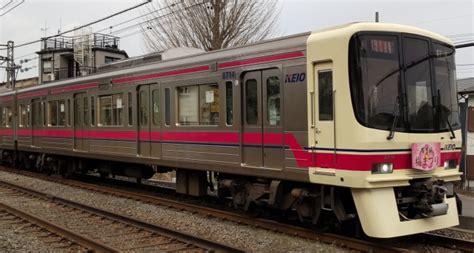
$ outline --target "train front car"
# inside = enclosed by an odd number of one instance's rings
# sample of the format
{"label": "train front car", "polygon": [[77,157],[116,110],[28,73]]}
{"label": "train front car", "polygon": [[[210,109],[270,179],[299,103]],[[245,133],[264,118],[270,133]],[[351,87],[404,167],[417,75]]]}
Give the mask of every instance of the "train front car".
{"label": "train front car", "polygon": [[458,225],[458,211],[453,190],[453,182],[460,180],[459,164],[461,143],[461,134],[455,80],[454,48],[449,40],[441,36],[424,30],[400,25],[373,23],[357,23],[311,34],[307,43],[309,114],[309,142],[314,158],[309,170],[310,181],[317,184],[350,187],[355,207],[364,232],[371,237],[386,238],[418,233]]}

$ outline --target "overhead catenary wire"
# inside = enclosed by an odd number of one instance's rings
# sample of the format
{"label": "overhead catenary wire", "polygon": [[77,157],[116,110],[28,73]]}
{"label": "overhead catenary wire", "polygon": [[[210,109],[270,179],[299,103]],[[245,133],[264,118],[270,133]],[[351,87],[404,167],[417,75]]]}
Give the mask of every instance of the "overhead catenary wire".
{"label": "overhead catenary wire", "polygon": [[93,32],[96,33],[100,33],[102,32],[116,27],[133,21],[155,13],[170,8],[170,9],[181,3],[182,2],[177,2],[179,3],[174,3],[170,5],[163,7],[159,9],[155,10],[149,12],[138,16],[134,18],[129,19],[109,26],[98,30]]}
{"label": "overhead catenary wire", "polygon": [[0,10],[1,10],[5,8],[13,2],[15,0],[7,0],[6,2],[8,3],[4,3],[0,6]]}
{"label": "overhead catenary wire", "polygon": [[[95,21],[86,24],[54,35],[43,37],[42,39],[24,43],[14,46],[14,48],[17,48],[37,43],[41,42],[41,41],[56,37],[73,32],[92,25],[98,23],[116,16],[129,11],[135,9],[151,2],[153,0],[146,0],[146,1],[136,5],[110,15]],[[5,49],[0,49],[1,50],[7,50]]]}
{"label": "overhead catenary wire", "polygon": [[5,15],[15,9],[19,6],[24,3],[25,0],[21,0],[21,1],[6,11],[2,13],[0,13],[0,17],[4,16]]}
{"label": "overhead catenary wire", "polygon": [[474,46],[474,42],[469,42],[471,43],[456,44],[455,47],[456,49],[470,47]]}
{"label": "overhead catenary wire", "polygon": [[177,12],[179,12],[187,10],[209,2],[209,0],[203,0],[202,2],[191,5],[177,10],[166,14],[143,21],[136,24],[125,27],[111,33],[114,34],[121,33],[128,30],[142,25],[149,22],[154,21],[173,14]]}

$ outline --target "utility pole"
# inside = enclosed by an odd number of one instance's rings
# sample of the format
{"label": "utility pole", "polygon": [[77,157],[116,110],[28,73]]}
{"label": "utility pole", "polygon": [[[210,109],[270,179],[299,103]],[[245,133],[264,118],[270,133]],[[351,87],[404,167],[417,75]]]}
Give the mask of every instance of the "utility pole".
{"label": "utility pole", "polygon": [[7,75],[7,88],[15,89],[16,75],[17,70],[21,67],[20,66],[15,64],[14,61],[14,42],[12,41],[8,41],[6,45],[0,45],[0,46],[7,47],[7,53],[6,57],[4,57],[0,56],[0,60],[2,60],[6,61],[7,65],[5,69],[6,69]]}

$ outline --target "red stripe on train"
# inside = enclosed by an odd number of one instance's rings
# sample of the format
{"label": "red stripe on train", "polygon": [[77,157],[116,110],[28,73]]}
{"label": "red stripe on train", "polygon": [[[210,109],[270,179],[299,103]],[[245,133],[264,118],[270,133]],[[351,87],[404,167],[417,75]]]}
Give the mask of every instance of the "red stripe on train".
{"label": "red stripe on train", "polygon": [[218,69],[222,69],[235,67],[253,65],[282,60],[286,60],[300,58],[304,57],[305,55],[303,51],[297,51],[293,52],[287,53],[267,56],[258,57],[246,59],[227,62],[219,63],[218,65]]}
{"label": "red stripe on train", "polygon": [[[372,167],[373,163],[393,163],[395,169],[405,169],[411,167],[411,153],[394,154],[390,153],[384,154],[349,154],[340,152],[336,154],[329,152],[312,152],[304,150],[292,133],[279,134],[277,133],[268,133],[264,134],[256,133],[245,133],[243,136],[243,145],[283,145],[287,146],[292,153],[299,167],[320,167],[333,168],[341,170],[362,171],[370,171]],[[163,132],[155,131],[149,132],[139,132],[140,141],[147,141],[181,142],[186,143],[239,144],[240,142],[240,134],[236,132]],[[103,139],[133,141],[137,140],[137,132],[133,130],[131,131],[101,131],[77,130],[75,133],[77,138]],[[20,129],[16,131],[19,136],[33,136],[52,137],[73,138],[74,131],[70,130],[40,130]],[[459,163],[460,155],[460,151],[453,152],[442,152],[440,164],[449,159],[456,159]],[[9,136],[14,135],[12,129],[2,129],[0,134]]]}
{"label": "red stripe on train", "polygon": [[33,97],[44,96],[48,95],[48,90],[41,90],[39,91],[34,91],[30,92],[22,93],[18,95],[18,99],[21,99]]}
{"label": "red stripe on train", "polygon": [[4,96],[0,97],[0,101],[4,102],[8,102],[13,101],[13,96],[9,95],[11,96]]}
{"label": "red stripe on train", "polygon": [[95,88],[98,86],[98,82],[94,82],[90,83],[82,84],[68,86],[55,88],[51,89],[51,94],[57,94],[65,92],[76,91],[78,91],[91,88]]}
{"label": "red stripe on train", "polygon": [[118,84],[127,83],[135,81],[139,81],[167,77],[175,76],[194,73],[202,72],[211,70],[209,69],[211,68],[208,65],[202,66],[175,70],[155,73],[137,76],[126,77],[122,78],[113,79],[112,82],[114,84]]}

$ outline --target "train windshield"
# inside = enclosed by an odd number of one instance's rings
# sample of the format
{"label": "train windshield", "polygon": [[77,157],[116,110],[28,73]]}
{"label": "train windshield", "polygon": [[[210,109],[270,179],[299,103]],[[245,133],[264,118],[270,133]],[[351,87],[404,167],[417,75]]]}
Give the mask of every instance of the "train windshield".
{"label": "train windshield", "polygon": [[376,34],[364,33],[353,36],[350,43],[350,50],[349,54],[351,91],[355,114],[359,122],[365,126],[379,129],[409,132],[439,132],[452,130],[460,127],[455,78],[454,49],[446,44],[423,37],[415,36],[409,36],[392,33]]}

